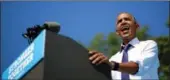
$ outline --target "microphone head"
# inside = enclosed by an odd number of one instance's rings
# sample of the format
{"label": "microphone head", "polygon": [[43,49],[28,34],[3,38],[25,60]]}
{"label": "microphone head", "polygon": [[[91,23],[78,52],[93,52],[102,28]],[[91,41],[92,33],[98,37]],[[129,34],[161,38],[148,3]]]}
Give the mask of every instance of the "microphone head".
{"label": "microphone head", "polygon": [[44,28],[53,32],[54,32],[58,33],[60,30],[60,24],[56,22],[45,22],[43,26]]}

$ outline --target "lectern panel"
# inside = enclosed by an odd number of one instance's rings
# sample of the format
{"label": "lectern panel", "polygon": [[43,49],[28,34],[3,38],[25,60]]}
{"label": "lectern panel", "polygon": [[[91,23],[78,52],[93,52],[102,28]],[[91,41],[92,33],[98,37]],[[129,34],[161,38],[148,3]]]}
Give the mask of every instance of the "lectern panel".
{"label": "lectern panel", "polygon": [[110,71],[108,65],[104,64],[100,65],[101,66],[92,65],[88,58],[89,57],[88,52],[89,51],[72,39],[68,37],[61,35],[57,35],[53,33],[48,31],[47,33],[46,40],[45,59],[45,66],[44,64],[45,70],[45,74],[44,79],[47,80],[47,79],[52,80],[111,80]]}
{"label": "lectern panel", "polygon": [[[53,32],[44,30],[39,35],[33,42],[33,43],[29,45],[26,49],[10,66],[2,75],[3,79],[8,79],[35,80],[111,80],[111,71],[109,70],[109,66],[105,64],[98,65],[98,66],[91,64],[91,63],[88,58],[89,58],[88,50],[71,38],[60,34],[57,34]],[[25,62],[29,60],[31,62]]]}

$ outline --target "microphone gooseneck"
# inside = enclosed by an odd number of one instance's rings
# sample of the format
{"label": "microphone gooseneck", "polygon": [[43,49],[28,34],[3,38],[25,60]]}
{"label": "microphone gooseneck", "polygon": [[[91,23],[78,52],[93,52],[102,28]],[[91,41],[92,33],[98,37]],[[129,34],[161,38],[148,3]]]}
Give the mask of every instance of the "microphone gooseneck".
{"label": "microphone gooseneck", "polygon": [[59,24],[55,22],[46,22],[46,24],[45,22],[43,26],[38,25],[34,25],[34,26],[26,29],[27,32],[22,34],[23,37],[29,40],[28,41],[29,44],[32,43],[33,40],[39,35],[41,31],[45,29],[53,32],[58,33],[60,30],[60,24]]}

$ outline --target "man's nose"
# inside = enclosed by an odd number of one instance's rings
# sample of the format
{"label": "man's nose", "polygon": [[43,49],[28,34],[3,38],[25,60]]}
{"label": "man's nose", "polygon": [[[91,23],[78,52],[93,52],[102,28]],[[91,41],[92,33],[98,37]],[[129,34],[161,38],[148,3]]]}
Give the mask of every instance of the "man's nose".
{"label": "man's nose", "polygon": [[128,23],[124,20],[122,20],[121,25],[122,26],[127,24]]}

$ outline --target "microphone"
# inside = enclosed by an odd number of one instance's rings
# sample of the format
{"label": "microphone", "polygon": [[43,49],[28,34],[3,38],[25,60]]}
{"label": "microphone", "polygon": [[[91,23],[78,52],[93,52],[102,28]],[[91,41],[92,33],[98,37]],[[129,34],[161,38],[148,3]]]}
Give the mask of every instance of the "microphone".
{"label": "microphone", "polygon": [[53,32],[58,33],[60,30],[60,24],[56,22],[45,22],[42,26],[38,25],[36,25],[30,28],[27,28],[27,33],[22,34],[23,37],[28,39],[29,44],[30,43],[38,36],[41,31],[45,29]]}
{"label": "microphone", "polygon": [[46,22],[42,27],[42,29],[46,29],[51,31],[54,32],[58,33],[60,30],[60,24],[56,22]]}

